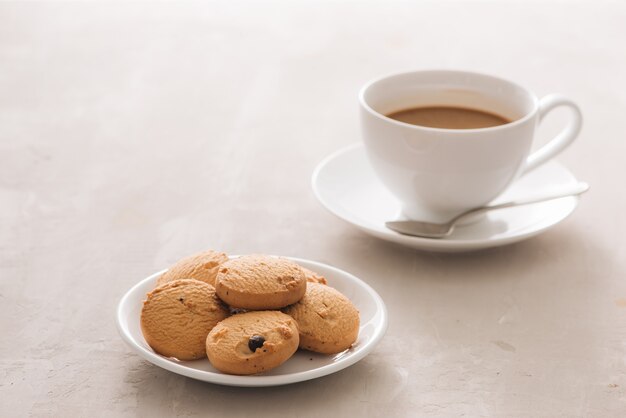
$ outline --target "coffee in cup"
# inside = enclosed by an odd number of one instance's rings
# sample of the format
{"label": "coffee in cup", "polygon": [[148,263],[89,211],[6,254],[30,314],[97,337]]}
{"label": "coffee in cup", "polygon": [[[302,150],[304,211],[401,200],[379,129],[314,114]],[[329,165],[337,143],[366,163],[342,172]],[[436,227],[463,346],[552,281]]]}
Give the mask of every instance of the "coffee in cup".
{"label": "coffee in cup", "polygon": [[[402,203],[404,214],[411,219],[436,222],[446,221],[465,210],[484,205],[495,198],[520,176],[548,161],[572,143],[581,129],[582,116],[577,104],[559,94],[552,94],[539,99],[528,90],[510,81],[483,74],[461,71],[439,70],[435,71],[417,71],[392,75],[369,82],[362,88],[359,96],[362,134],[369,161],[380,180]],[[561,106],[569,108],[572,120],[557,136],[534,152],[530,152],[537,125],[550,110]]]}
{"label": "coffee in cup", "polygon": [[512,121],[497,114],[477,109],[447,106],[425,106],[405,109],[388,114],[387,117],[409,124],[436,128],[453,129],[475,129],[491,127],[506,124]]}

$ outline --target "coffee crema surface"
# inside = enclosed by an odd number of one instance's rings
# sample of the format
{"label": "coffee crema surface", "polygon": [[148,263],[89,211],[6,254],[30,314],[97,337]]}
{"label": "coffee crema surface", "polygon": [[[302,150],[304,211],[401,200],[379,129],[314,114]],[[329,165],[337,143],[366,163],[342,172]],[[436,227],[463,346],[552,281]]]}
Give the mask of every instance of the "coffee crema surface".
{"label": "coffee crema surface", "polygon": [[461,107],[443,106],[425,106],[405,109],[388,114],[387,117],[409,124],[435,128],[454,129],[473,129],[493,127],[506,124],[512,121],[499,115],[481,110]]}

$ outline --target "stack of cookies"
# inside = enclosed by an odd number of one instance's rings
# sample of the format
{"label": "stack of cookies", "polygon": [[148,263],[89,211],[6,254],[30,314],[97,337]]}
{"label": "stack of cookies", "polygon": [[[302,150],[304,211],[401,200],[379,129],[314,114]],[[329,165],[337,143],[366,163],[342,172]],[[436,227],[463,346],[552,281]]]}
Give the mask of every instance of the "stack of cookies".
{"label": "stack of cookies", "polygon": [[229,374],[246,375],[260,373],[276,367],[288,360],[299,348],[319,353],[330,354],[338,353],[350,348],[357,338],[359,327],[359,313],[349,299],[328,285],[325,278],[286,259],[260,255],[249,255],[231,259],[224,253],[209,250],[180,260],[158,279],[156,288],[147,295],[141,314],[141,327],[146,342],[159,354],[181,360],[194,360],[207,357],[215,368]]}

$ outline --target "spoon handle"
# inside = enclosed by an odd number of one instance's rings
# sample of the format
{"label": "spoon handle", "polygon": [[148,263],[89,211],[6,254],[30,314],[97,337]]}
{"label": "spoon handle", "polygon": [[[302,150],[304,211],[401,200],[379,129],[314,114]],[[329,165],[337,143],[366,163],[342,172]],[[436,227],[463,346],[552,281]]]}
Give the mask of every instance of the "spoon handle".
{"label": "spoon handle", "polygon": [[556,192],[546,192],[532,196],[523,197],[499,204],[483,206],[466,212],[454,218],[451,222],[456,222],[461,218],[471,214],[475,214],[493,210],[502,209],[511,207],[537,203],[560,198],[579,195],[585,192],[589,189],[589,185],[584,182],[580,182],[568,186]]}

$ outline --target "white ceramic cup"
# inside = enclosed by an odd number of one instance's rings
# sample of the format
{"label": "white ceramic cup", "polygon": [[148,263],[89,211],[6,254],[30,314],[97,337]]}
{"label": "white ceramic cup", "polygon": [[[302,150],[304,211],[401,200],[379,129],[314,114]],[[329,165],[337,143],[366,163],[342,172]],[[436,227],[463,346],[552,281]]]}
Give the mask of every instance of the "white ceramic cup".
{"label": "white ceramic cup", "polygon": [[[461,71],[436,70],[409,72],[388,76],[371,81],[362,88],[359,95],[362,136],[370,163],[383,184],[402,202],[404,214],[411,219],[438,222],[445,221],[466,210],[484,205],[499,195],[520,176],[546,162],[566,148],[577,137],[582,125],[582,116],[577,104],[559,94],[551,94],[539,99],[533,93],[510,81],[483,74]],[[424,127],[398,121],[385,116],[397,111],[420,106],[451,106],[477,109],[501,115],[513,121],[507,124],[482,129],[447,129]],[[547,113],[559,105],[571,110],[571,121],[556,137],[531,154],[530,152],[537,125]]]}

